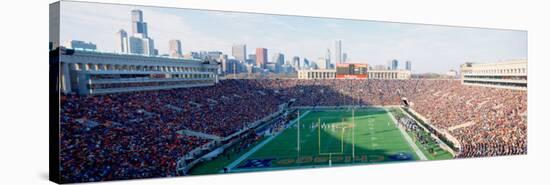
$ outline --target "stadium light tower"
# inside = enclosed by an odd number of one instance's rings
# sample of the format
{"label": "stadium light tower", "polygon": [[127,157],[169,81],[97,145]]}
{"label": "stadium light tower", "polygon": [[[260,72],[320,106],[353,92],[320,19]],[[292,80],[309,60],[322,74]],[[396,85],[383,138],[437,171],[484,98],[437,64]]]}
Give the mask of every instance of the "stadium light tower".
{"label": "stadium light tower", "polygon": [[300,111],[298,110],[297,131],[297,153],[298,159],[299,161],[300,145]]}
{"label": "stadium light tower", "polygon": [[355,108],[353,109],[352,110],[352,130],[351,128],[352,132],[352,163],[356,162],[355,161],[355,130],[354,132],[355,128],[355,124],[354,113]]}

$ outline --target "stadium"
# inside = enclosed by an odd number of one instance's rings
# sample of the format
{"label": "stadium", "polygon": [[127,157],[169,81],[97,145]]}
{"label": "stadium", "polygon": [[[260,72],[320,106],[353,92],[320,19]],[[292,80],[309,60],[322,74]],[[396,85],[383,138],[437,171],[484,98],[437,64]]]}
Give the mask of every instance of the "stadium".
{"label": "stadium", "polygon": [[[229,79],[220,78],[210,69],[211,63],[190,63],[205,71],[185,71],[186,67],[178,63],[171,71],[170,61],[164,61],[165,67],[117,65],[121,56],[75,51],[63,51],[60,58],[60,96],[59,168],[62,182],[82,182],[177,176],[328,167],[399,162],[527,154],[527,91],[510,88],[500,88],[464,84],[461,80],[445,79]],[[98,60],[71,60],[71,55],[95,56]],[[159,69],[169,74],[182,74],[158,77]],[[200,76],[186,74],[205,74]]]}

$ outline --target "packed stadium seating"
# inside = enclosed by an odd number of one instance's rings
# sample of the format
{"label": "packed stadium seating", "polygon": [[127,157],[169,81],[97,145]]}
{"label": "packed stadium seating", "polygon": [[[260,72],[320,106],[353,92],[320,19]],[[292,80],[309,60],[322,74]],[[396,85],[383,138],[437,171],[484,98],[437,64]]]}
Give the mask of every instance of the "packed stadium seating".
{"label": "packed stadium seating", "polygon": [[277,111],[280,104],[296,99],[295,106],[383,105],[399,105],[402,97],[407,97],[413,109],[428,119],[435,127],[445,130],[458,139],[462,147],[457,157],[471,157],[522,154],[527,153],[527,123],[526,119],[527,93],[522,91],[461,85],[459,81],[451,80],[310,80],[284,79],[257,79],[255,80],[223,80],[215,86],[88,96],[68,95],[61,95],[60,136],[60,170],[64,182],[92,181],[170,176],[175,176],[175,167],[177,159],[192,150],[208,142],[209,139],[177,134],[178,130],[189,130],[222,137],[228,136],[247,127],[254,122]]}

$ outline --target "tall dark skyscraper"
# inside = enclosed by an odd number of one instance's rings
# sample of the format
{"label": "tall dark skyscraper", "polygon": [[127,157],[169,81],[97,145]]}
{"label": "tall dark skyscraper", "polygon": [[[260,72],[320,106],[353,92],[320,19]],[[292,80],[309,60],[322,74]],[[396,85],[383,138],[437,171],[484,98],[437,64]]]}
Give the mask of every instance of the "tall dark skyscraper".
{"label": "tall dark skyscraper", "polygon": [[131,10],[132,18],[132,34],[142,34],[144,38],[148,36],[147,29],[147,23],[143,21],[143,12],[140,10],[135,9],[137,10]]}
{"label": "tall dark skyscraper", "polygon": [[256,66],[260,68],[264,69],[266,68],[267,60],[267,49],[265,48],[256,48]]}
{"label": "tall dark skyscraper", "polygon": [[295,69],[299,69],[301,68],[300,65],[300,57],[296,56],[294,56],[292,60],[292,65]]}
{"label": "tall dark skyscraper", "polygon": [[397,70],[398,68],[398,64],[399,66],[398,62],[399,64],[398,60],[394,59],[395,60],[392,60],[390,64],[392,65],[388,67],[392,70]]}
{"label": "tall dark skyscraper", "polygon": [[412,69],[412,62],[410,61],[406,61],[405,66],[406,66],[406,70],[411,71]]}
{"label": "tall dark skyscraper", "polygon": [[131,18],[132,22],[131,24],[132,30],[132,34],[125,39],[124,39],[123,35],[126,35],[121,32],[117,32],[117,40],[121,42],[119,47],[121,52],[124,51],[124,43],[123,42],[127,42],[128,49],[127,49],[129,53],[138,54],[152,55],[156,55],[157,51],[154,46],[154,40],[148,37],[147,23],[143,21],[143,11],[136,9],[131,11]]}

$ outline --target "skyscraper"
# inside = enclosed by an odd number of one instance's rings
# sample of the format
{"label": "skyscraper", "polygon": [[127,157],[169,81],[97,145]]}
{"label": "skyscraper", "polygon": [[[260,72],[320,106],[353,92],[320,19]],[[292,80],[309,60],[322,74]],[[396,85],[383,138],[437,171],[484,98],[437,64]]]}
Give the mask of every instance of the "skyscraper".
{"label": "skyscraper", "polygon": [[154,40],[150,38],[146,37],[141,39],[143,43],[143,50],[144,50],[143,54],[148,55],[155,55],[155,53]]}
{"label": "skyscraper", "polygon": [[303,64],[301,66],[302,70],[303,69],[309,68],[311,63],[310,62],[307,58],[304,58],[303,60]]}
{"label": "skyscraper", "polygon": [[132,33],[133,35],[140,34],[145,38],[148,37],[147,28],[147,23],[143,21],[143,12],[140,10],[136,9],[131,11],[132,21]]}
{"label": "skyscraper", "polygon": [[117,48],[116,46],[117,52],[122,53],[129,53],[129,40],[127,32],[123,29],[120,29],[116,34],[116,38]]}
{"label": "skyscraper", "polygon": [[393,70],[397,70],[398,68],[398,62],[399,64],[398,60],[394,59],[391,61],[391,65],[390,69]]}
{"label": "skyscraper", "polygon": [[343,63],[342,60],[342,44],[341,40],[336,40],[335,43],[335,62],[336,64],[340,64]]}
{"label": "skyscraper", "polygon": [[332,63],[331,58],[331,52],[329,48],[328,47],[325,55],[325,59],[326,59],[328,63],[327,66],[328,64],[327,68],[330,68],[330,64]]}
{"label": "skyscraper", "polygon": [[301,68],[300,65],[300,57],[296,56],[294,56],[292,60],[292,66],[297,70]]}
{"label": "skyscraper", "polygon": [[328,69],[330,65],[328,60],[325,58],[318,58],[318,60],[316,62],[318,68],[321,69]]}
{"label": "skyscraper", "polygon": [[256,66],[260,68],[265,69],[267,62],[267,49],[265,48],[256,48]]}
{"label": "skyscraper", "polygon": [[130,36],[129,39],[129,53],[138,54],[144,54],[144,43],[142,39],[138,37]]}
{"label": "skyscraper", "polygon": [[273,56],[273,63],[275,63],[279,65],[283,65],[284,63],[284,54],[280,53],[275,53]]}
{"label": "skyscraper", "polygon": [[180,40],[170,40],[169,43],[169,54],[171,57],[175,57],[179,58],[183,57],[182,51],[182,47],[181,42]]}
{"label": "skyscraper", "polygon": [[273,56],[273,61],[271,62],[275,63],[275,70],[276,68],[275,72],[278,73],[282,70],[281,69],[284,64],[284,54],[280,53],[275,53]]}
{"label": "skyscraper", "polygon": [[[132,29],[132,35],[128,37],[126,33],[127,38],[128,48],[129,53],[137,54],[152,55],[156,55],[154,44],[154,40],[148,37],[147,27],[147,23],[143,21],[143,11],[136,9],[131,11],[131,15],[132,23],[131,25]],[[117,40],[120,41],[120,46],[119,50],[123,52],[124,40],[122,36],[123,34],[120,30],[117,34]]]}
{"label": "skyscraper", "polygon": [[406,61],[405,66],[406,64],[406,69],[407,71],[411,71],[412,67],[412,65],[411,61]]}
{"label": "skyscraper", "polygon": [[342,56],[342,63],[346,63],[348,59],[348,57],[347,53],[343,53]]}
{"label": "skyscraper", "polygon": [[233,45],[232,48],[232,54],[235,59],[241,61],[241,62],[245,62],[246,60],[246,46],[245,44],[241,44],[239,45]]}
{"label": "skyscraper", "polygon": [[221,65],[221,70],[222,74],[223,74],[227,73],[228,69],[227,71],[228,67],[228,56],[224,54],[223,56],[222,54],[218,60],[220,61]]}

